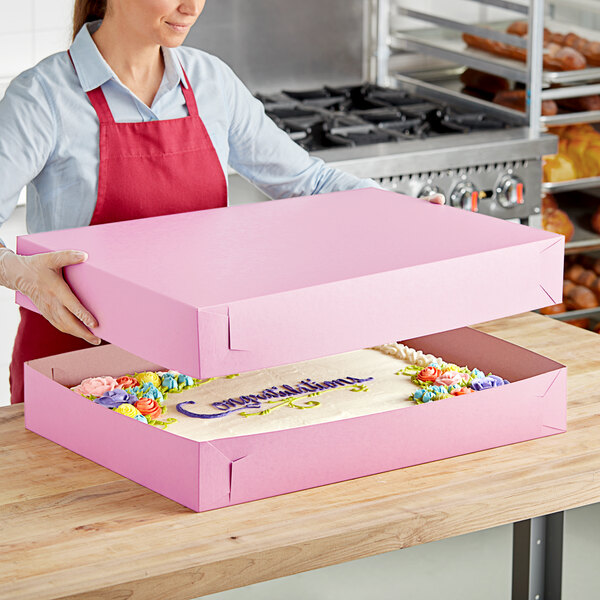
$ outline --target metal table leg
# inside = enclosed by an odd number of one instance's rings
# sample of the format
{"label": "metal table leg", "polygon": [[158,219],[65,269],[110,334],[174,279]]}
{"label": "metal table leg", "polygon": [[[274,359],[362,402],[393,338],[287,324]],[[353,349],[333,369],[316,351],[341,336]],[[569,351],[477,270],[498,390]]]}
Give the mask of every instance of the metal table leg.
{"label": "metal table leg", "polygon": [[564,512],[558,512],[553,514],[514,523],[513,532],[512,600],[560,600],[561,596],[564,517]]}

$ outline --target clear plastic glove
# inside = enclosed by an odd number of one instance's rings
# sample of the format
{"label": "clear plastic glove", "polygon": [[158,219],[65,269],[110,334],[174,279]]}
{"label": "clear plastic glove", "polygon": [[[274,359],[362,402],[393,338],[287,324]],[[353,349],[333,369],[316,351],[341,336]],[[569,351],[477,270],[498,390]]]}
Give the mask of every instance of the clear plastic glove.
{"label": "clear plastic glove", "polygon": [[0,246],[0,285],[20,292],[30,298],[44,317],[60,331],[82,338],[91,344],[98,345],[102,341],[88,330],[98,326],[97,321],[75,296],[62,276],[62,268],[67,266],[84,262],[87,258],[87,253],[76,251],[60,251],[27,256],[17,255],[10,250]]}
{"label": "clear plastic glove", "polygon": [[444,205],[446,201],[446,199],[444,195],[440,193],[435,193],[437,194],[432,194],[423,198],[424,199],[431,203],[440,205]]}

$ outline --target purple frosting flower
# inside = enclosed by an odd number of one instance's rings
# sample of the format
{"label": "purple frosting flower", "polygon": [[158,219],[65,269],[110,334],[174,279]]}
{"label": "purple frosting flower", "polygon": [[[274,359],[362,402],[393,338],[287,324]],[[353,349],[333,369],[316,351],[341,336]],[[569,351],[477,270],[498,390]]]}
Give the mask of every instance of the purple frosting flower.
{"label": "purple frosting flower", "polygon": [[95,399],[94,402],[108,408],[116,408],[121,405],[127,403],[132,404],[138,400],[137,396],[129,393],[125,390],[119,389],[105,392],[101,397]]}
{"label": "purple frosting flower", "polygon": [[495,375],[489,375],[489,376],[481,378],[474,380],[471,384],[472,389],[476,391],[481,391],[492,388],[501,386],[510,383],[506,380],[503,380],[502,378]]}

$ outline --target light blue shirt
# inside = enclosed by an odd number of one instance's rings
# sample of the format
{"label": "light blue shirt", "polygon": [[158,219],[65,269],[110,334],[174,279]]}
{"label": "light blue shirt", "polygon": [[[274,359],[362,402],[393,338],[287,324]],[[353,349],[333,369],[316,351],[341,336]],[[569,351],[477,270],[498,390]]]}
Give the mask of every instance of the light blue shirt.
{"label": "light blue shirt", "polygon": [[[196,98],[199,112],[214,146],[225,176],[229,165],[272,198],[282,198],[366,187],[380,187],[374,180],[361,179],[326,166],[322,160],[311,156],[294,142],[265,115],[263,107],[228,66],[218,58],[200,50],[184,47],[174,49],[162,48],[165,65],[163,80],[150,108],[122,84],[99,52],[91,36],[101,22],[97,21],[82,28],[70,48],[76,72],[66,52],[60,52],[45,59],[13,80],[0,103],[0,224],[7,220],[16,206],[19,191],[27,184],[27,228],[30,233],[89,225],[95,208],[97,194],[99,155],[99,122],[86,92],[101,86],[116,122],[136,122],[181,118],[188,114],[180,84],[185,85],[181,64],[188,76]],[[178,192],[174,181],[173,194]]]}

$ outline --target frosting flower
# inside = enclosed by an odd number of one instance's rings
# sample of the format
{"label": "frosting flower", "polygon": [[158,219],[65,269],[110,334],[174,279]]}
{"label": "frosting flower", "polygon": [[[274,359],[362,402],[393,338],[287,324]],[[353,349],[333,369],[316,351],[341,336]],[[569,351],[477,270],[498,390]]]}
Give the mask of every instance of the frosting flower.
{"label": "frosting flower", "polygon": [[417,376],[418,379],[423,382],[434,382],[441,374],[441,370],[433,366],[428,366],[420,371]]}
{"label": "frosting flower", "polygon": [[156,373],[152,372],[144,372],[136,374],[136,378],[140,384],[146,383],[150,383],[158,388],[161,384],[161,380],[160,376]]}
{"label": "frosting flower", "polygon": [[113,390],[105,392],[101,397],[95,399],[94,402],[103,406],[110,408],[116,408],[125,403],[133,404],[137,401],[137,397],[135,395],[131,394],[124,390],[118,388]]}
{"label": "frosting flower", "polygon": [[482,391],[488,389],[501,386],[505,384],[505,380],[495,375],[491,375],[486,377],[476,379],[471,383],[471,387],[476,391]]}
{"label": "frosting flower", "polygon": [[139,382],[136,378],[128,376],[123,376],[116,379],[120,389],[127,389],[133,387],[139,386]]}
{"label": "frosting flower", "polygon": [[470,388],[466,387],[462,387],[457,389],[453,389],[450,393],[455,396],[463,395],[471,393],[474,393],[474,390]]}
{"label": "frosting flower", "polygon": [[162,387],[169,391],[172,390],[178,390],[177,375],[172,373],[167,372],[167,373],[162,374],[162,384],[161,382]]}
{"label": "frosting flower", "polygon": [[419,403],[425,403],[449,397],[449,395],[447,392],[447,388],[440,386],[435,386],[426,389],[422,388],[415,391],[412,396],[413,400]]}
{"label": "frosting flower", "polygon": [[190,387],[194,385],[194,379],[191,377],[181,374],[179,374],[178,379],[178,384],[181,385],[183,384],[183,387]]}
{"label": "frosting flower", "polygon": [[164,400],[163,394],[161,392],[154,384],[147,382],[140,386],[128,389],[132,393],[139,397],[146,397],[154,399],[162,403]]}
{"label": "frosting flower", "polygon": [[161,415],[162,411],[160,405],[154,399],[148,398],[143,397],[134,404],[141,414],[152,419],[157,419]]}
{"label": "frosting flower", "polygon": [[128,403],[124,403],[117,407],[117,408],[113,411],[132,418],[136,418],[137,415],[141,415],[140,411],[133,405]]}
{"label": "frosting flower", "polygon": [[434,399],[435,395],[434,393],[428,391],[423,394],[422,399],[421,397],[422,402],[426,403]]}
{"label": "frosting flower", "polygon": [[465,381],[469,377],[464,374],[457,371],[450,370],[446,370],[438,376],[435,380],[435,384],[438,385],[450,386],[451,385],[459,385]]}
{"label": "frosting flower", "polygon": [[72,390],[84,396],[94,396],[98,397],[103,395],[105,392],[115,390],[118,386],[117,382],[113,377],[107,376],[102,377],[96,377],[84,379],[79,385],[72,388]]}

